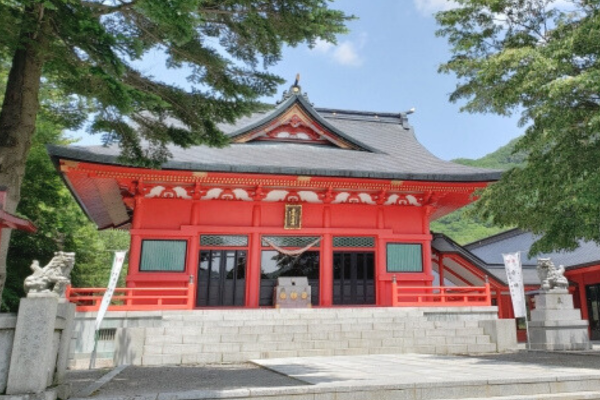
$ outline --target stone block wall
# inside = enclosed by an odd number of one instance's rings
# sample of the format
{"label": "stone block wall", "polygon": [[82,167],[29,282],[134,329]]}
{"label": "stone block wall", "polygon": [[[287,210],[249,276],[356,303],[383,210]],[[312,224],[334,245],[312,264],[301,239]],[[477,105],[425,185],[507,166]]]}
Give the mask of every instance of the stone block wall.
{"label": "stone block wall", "polygon": [[[517,348],[513,320],[498,320],[496,307],[436,308],[366,308],[210,310],[107,313],[102,329],[114,329],[114,338],[104,344],[103,365],[170,365],[202,364],[226,362],[242,362],[254,359],[282,357],[406,353],[452,354],[469,353],[487,353],[511,350]],[[79,336],[75,339],[70,364],[74,369],[87,367],[92,344],[90,340]],[[79,313],[76,320],[78,336],[90,331],[96,313]]]}

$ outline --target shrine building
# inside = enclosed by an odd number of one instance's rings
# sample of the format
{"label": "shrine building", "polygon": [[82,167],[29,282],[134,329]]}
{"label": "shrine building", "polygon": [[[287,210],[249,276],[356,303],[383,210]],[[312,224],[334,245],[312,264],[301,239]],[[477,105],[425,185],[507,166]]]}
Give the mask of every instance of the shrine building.
{"label": "shrine building", "polygon": [[[443,274],[440,283],[439,253],[432,246],[430,222],[472,202],[475,191],[499,179],[501,172],[460,165],[438,159],[419,143],[405,113],[384,113],[315,108],[296,83],[270,111],[242,118],[234,125],[219,126],[230,139],[230,145],[224,148],[197,146],[186,149],[170,146],[172,157],[160,170],[130,166],[119,162],[119,146],[49,146],[48,151],[69,188],[86,214],[100,229],[113,228],[127,229],[132,233],[127,288],[161,288],[164,298],[154,309],[184,304],[192,308],[229,307],[272,307],[274,288],[278,277],[307,277],[310,285],[310,303],[315,307],[350,305],[388,306],[397,304],[392,287],[443,287],[448,280]],[[186,298],[176,295],[178,290],[192,287]]]}

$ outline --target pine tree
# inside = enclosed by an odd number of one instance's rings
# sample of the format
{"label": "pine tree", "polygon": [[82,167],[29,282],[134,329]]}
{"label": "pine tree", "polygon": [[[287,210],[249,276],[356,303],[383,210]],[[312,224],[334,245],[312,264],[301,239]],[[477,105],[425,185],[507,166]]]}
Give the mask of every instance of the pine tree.
{"label": "pine tree", "polygon": [[[218,122],[229,122],[260,107],[259,97],[273,94],[281,79],[265,70],[280,59],[283,45],[314,44],[316,40],[335,41],[335,35],[345,32],[345,23],[350,17],[329,8],[326,0],[0,0],[0,61],[8,61],[10,70],[0,116],[0,185],[8,187],[7,211],[14,212],[20,199],[21,186],[38,114],[40,88],[50,83],[60,88],[68,99],[91,99],[96,111],[92,129],[105,134],[107,140],[119,140],[123,159],[139,165],[156,166],[170,156],[165,145],[170,142],[183,147],[199,144],[224,145],[226,140],[217,127]],[[134,69],[134,61],[155,50],[164,51],[167,65],[175,73],[188,72],[193,89],[187,90],[161,82]],[[3,234],[0,246],[0,294],[4,286],[9,235]],[[179,120],[185,127],[168,122]]]}

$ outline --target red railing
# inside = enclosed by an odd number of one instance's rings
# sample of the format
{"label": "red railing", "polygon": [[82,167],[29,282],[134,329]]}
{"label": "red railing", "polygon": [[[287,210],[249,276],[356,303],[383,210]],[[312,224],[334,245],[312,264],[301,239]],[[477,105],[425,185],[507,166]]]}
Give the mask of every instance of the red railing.
{"label": "red railing", "polygon": [[[491,292],[489,282],[482,287],[443,287],[421,286],[399,286],[396,281],[392,281],[392,305],[403,307],[450,307],[491,306]],[[191,283],[184,287],[142,288],[116,288],[108,310],[113,311],[130,311],[194,309],[195,284]],[[106,288],[73,288],[68,286],[66,295],[69,300],[77,305],[77,311],[98,311]]]}
{"label": "red railing", "polygon": [[[190,283],[185,287],[141,288],[136,287],[132,288],[115,288],[112,298],[108,311],[129,311],[193,309],[194,307],[194,284]],[[97,311],[107,288],[73,288],[69,286],[66,292],[66,296],[69,301],[77,305],[77,311]]]}
{"label": "red railing", "polygon": [[397,281],[392,281],[392,302],[393,306],[411,307],[458,307],[481,306],[491,306],[491,295],[490,284],[486,283],[484,287],[443,287],[421,286],[398,286]]}

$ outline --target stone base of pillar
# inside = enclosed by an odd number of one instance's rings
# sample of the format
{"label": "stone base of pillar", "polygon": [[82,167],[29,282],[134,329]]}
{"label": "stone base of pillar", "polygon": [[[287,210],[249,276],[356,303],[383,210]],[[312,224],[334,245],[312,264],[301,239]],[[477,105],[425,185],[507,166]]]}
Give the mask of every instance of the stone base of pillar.
{"label": "stone base of pillar", "polygon": [[4,395],[0,395],[0,400],[57,400],[57,398],[62,398],[64,397],[58,397],[57,391],[53,390],[47,390],[40,393],[32,394],[22,394]]}
{"label": "stone base of pillar", "polygon": [[587,350],[591,349],[591,345],[588,335],[588,322],[581,319],[581,315],[579,310],[574,308],[572,296],[568,293],[564,291],[550,291],[541,293],[535,296],[536,309],[531,311],[531,320],[529,323],[530,341],[531,349],[536,350],[562,351],[567,350]]}
{"label": "stone base of pillar", "polygon": [[58,304],[58,297],[50,294],[46,296],[29,297],[21,299],[15,332],[6,391],[7,395],[35,394],[44,395],[46,388],[52,384],[54,369],[54,363],[56,355],[53,351],[58,345],[59,336],[55,336],[55,326]]}

